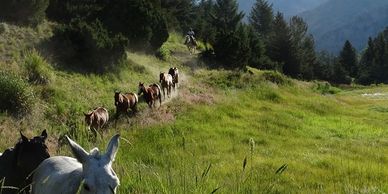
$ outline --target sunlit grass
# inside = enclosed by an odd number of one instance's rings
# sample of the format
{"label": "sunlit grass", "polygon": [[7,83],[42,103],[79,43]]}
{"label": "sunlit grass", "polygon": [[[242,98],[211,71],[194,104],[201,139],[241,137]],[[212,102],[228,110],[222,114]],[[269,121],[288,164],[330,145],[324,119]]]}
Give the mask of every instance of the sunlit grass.
{"label": "sunlit grass", "polygon": [[[39,99],[32,115],[18,121],[5,113],[0,114],[0,135],[5,140],[0,142],[0,147],[4,149],[13,145],[18,137],[18,130],[23,129],[31,136],[44,128],[48,130],[52,155],[72,155],[69,148],[61,137],[67,134],[87,150],[97,147],[104,151],[109,139],[116,133],[121,133],[120,148],[113,167],[120,179],[119,193],[306,193],[379,193],[388,192],[388,170],[387,166],[388,136],[387,124],[388,100],[384,95],[376,96],[363,96],[363,94],[388,93],[388,86],[345,88],[340,89],[327,87],[317,89],[316,84],[292,80],[278,73],[247,68],[247,72],[237,72],[222,70],[197,69],[190,71],[183,68],[179,57],[163,61],[154,56],[129,52],[127,60],[123,61],[118,70],[101,75],[68,72],[49,68],[55,78],[46,85],[32,86]],[[113,119],[114,110],[113,94],[115,90],[137,92],[138,82],[157,83],[159,72],[168,70],[172,66],[178,66],[189,79],[179,88],[179,96],[159,109],[150,110],[142,101],[140,105],[141,114],[129,118],[130,124],[124,119],[120,119],[116,122],[112,119],[103,138],[99,136],[95,139],[85,126],[82,113],[92,109],[97,106],[105,106]],[[166,46],[172,51],[187,52],[181,44],[182,38],[174,33]],[[142,121],[156,115],[160,119],[142,125]],[[171,115],[172,119],[165,121],[163,115]],[[20,67],[11,66],[16,73]],[[190,59],[189,55],[183,56],[186,60]]]}

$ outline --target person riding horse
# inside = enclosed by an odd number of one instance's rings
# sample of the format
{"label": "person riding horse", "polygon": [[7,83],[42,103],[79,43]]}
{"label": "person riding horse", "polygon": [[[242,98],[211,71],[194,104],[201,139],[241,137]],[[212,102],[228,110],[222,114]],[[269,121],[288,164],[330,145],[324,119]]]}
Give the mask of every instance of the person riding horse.
{"label": "person riding horse", "polygon": [[[196,41],[195,36],[194,38],[195,34],[192,28],[189,28],[191,29],[187,32],[187,36],[189,36],[190,40],[191,41],[195,43]],[[188,43],[187,41],[186,44]]]}
{"label": "person riding horse", "polygon": [[194,36],[195,34],[192,28],[190,28],[190,29],[187,33],[185,39],[185,43],[184,43],[187,47],[190,53],[191,54],[195,53],[196,47],[197,47],[197,43],[195,38]]}

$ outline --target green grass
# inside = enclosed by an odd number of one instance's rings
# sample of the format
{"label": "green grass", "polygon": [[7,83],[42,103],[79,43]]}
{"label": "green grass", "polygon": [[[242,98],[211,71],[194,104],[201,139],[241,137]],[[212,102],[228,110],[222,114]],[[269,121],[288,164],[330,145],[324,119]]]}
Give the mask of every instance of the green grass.
{"label": "green grass", "polygon": [[[44,70],[54,75],[46,85],[31,84],[37,100],[30,115],[18,120],[5,113],[0,113],[0,126],[0,150],[15,144],[19,130],[24,130],[28,136],[40,133],[42,129],[47,129],[49,134],[49,147],[52,155],[71,155],[69,147],[65,145],[62,136],[67,134],[89,151],[94,145],[104,150],[111,136],[116,133],[121,133],[122,137],[114,168],[120,179],[119,193],[302,193],[388,193],[388,170],[387,166],[388,136],[387,123],[388,95],[364,95],[362,94],[388,93],[388,87],[384,85],[366,87],[334,88],[323,83],[310,83],[293,80],[276,72],[262,71],[247,66],[246,72],[236,72],[224,70],[210,70],[199,67],[195,70],[182,66],[183,62],[195,63],[195,59],[188,55],[185,47],[181,43],[182,37],[173,34],[164,48],[171,51],[171,57],[164,60],[141,53],[128,53],[128,59],[120,63],[120,68],[112,72],[101,75],[63,71],[50,67]],[[83,120],[83,113],[97,106],[106,106],[112,117],[114,112],[113,95],[115,90],[128,91],[137,91],[138,81],[149,83],[157,82],[159,72],[168,70],[169,66],[178,66],[185,78],[179,90],[179,95],[159,109],[149,110],[143,101],[140,105],[141,112],[130,120],[130,125],[124,117],[116,123],[112,121],[104,138],[93,139],[92,134],[87,130]],[[24,68],[18,60],[2,62],[4,66],[10,64],[13,71],[22,74]]]}

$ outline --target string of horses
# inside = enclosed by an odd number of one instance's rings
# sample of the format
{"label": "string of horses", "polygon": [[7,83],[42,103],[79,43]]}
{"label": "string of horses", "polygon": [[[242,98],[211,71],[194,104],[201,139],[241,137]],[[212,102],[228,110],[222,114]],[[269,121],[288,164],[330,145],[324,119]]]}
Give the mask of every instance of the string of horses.
{"label": "string of horses", "polygon": [[[179,83],[179,71],[177,67],[171,67],[168,71],[168,73],[161,72],[159,75],[159,84],[153,83],[147,86],[144,82],[139,82],[138,89],[138,93],[130,92],[123,93],[120,91],[115,91],[114,98],[114,104],[116,108],[116,112],[115,114],[116,120],[122,114],[127,115],[125,116],[134,115],[138,110],[137,106],[139,102],[139,97],[137,96],[143,95],[146,102],[150,108],[156,108],[157,102],[161,106],[164,99],[172,97],[172,92],[177,90]],[[92,131],[96,135],[107,123],[109,119],[109,114],[107,109],[103,107],[97,107],[91,111],[84,113],[85,119],[88,129]]]}

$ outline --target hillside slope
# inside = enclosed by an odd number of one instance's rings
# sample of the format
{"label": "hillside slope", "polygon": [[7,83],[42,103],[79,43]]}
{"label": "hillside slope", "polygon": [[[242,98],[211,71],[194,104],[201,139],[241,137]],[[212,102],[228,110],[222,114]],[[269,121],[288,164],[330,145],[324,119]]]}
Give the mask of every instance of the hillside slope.
{"label": "hillside slope", "polygon": [[[329,0],[292,0],[294,1],[286,0],[268,0],[269,3],[273,5],[273,8],[275,12],[279,11],[283,13],[287,18],[312,9],[324,3]],[[248,16],[256,0],[238,0],[239,6],[242,11]]]}
{"label": "hillside slope", "polygon": [[[50,137],[48,144],[52,155],[71,155],[69,147],[64,145],[61,137],[65,134],[69,135],[88,150],[95,146],[104,148],[110,136],[119,132],[122,138],[114,166],[121,183],[117,193],[307,193],[367,193],[388,192],[388,170],[387,166],[388,136],[387,124],[388,102],[388,86],[381,86],[346,89],[342,90],[331,87],[324,83],[295,81],[276,72],[262,71],[247,67],[246,71],[235,71],[210,69],[193,55],[189,55],[182,43],[182,37],[173,34],[166,45],[172,54],[167,61],[162,61],[153,56],[140,53],[129,52],[126,62],[115,71],[101,75],[95,74],[85,74],[59,69],[48,58],[48,70],[54,75],[48,85],[30,85],[36,95],[36,102],[33,113],[21,119],[12,117],[6,113],[0,113],[0,151],[13,145],[17,139],[19,130],[23,130],[28,136],[39,133],[43,129],[47,129]],[[106,106],[112,115],[114,111],[113,96],[114,90],[135,91],[139,80],[148,83],[158,82],[158,72],[167,70],[169,66],[177,66],[186,77],[185,81],[180,85],[177,96],[158,109],[149,109],[144,102],[140,102],[139,113],[129,118],[129,122],[123,117],[117,120],[112,119],[103,138],[93,139],[91,133],[87,130],[83,120],[83,112],[97,106]],[[19,54],[17,58],[11,58],[13,65],[7,66],[11,62],[2,62],[2,70],[9,70],[24,76],[23,55]]]}
{"label": "hillside slope", "polygon": [[350,40],[357,50],[360,51],[365,48],[368,38],[377,35],[377,33],[383,30],[388,24],[388,1],[384,0],[377,0],[373,1],[363,0],[331,0],[314,9],[300,14],[305,20],[308,23],[310,32],[313,34],[316,41],[317,48],[320,50],[325,50],[336,53],[341,49],[346,40]]}

